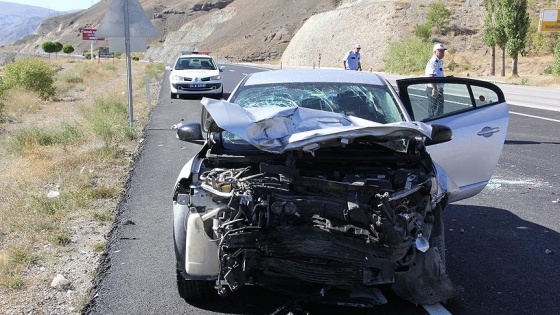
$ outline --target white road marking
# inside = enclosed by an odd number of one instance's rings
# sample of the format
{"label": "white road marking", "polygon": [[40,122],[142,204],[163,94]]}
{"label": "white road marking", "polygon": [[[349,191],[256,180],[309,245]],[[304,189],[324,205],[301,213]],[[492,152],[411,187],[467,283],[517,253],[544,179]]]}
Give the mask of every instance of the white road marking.
{"label": "white road marking", "polygon": [[507,185],[514,186],[514,185],[530,187],[540,187],[545,185],[548,183],[544,182],[545,183],[532,179],[523,180],[517,179],[505,179],[497,177],[495,178],[491,178],[486,187],[488,189],[501,189],[503,185]]}
{"label": "white road marking", "polygon": [[427,305],[423,304],[422,307],[431,315],[451,315],[451,313],[440,304],[439,303],[437,304]]}
{"label": "white road marking", "polygon": [[528,117],[540,119],[549,121],[558,122],[560,123],[560,120],[553,119],[539,116],[530,115],[516,112],[512,112],[510,111],[511,114],[514,114]]}

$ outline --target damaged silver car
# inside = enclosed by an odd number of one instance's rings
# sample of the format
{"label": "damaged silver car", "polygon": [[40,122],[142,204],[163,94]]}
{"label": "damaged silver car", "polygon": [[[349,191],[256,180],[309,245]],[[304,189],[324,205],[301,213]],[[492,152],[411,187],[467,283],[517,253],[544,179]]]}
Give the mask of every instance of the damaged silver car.
{"label": "damaged silver car", "polygon": [[[397,81],[399,94],[380,74],[334,70],[280,70],[252,74],[243,79],[227,100],[203,99],[202,122],[179,124],[177,132],[178,139],[202,144],[201,150],[183,168],[178,177],[173,195],[174,235],[179,293],[188,301],[234,292],[247,285],[265,287],[282,293],[313,297],[318,301],[330,299],[330,292],[347,292],[344,296],[336,294],[337,304],[372,305],[387,303],[378,286],[390,286],[402,299],[419,304],[431,304],[452,298],[458,292],[446,271],[443,211],[448,203],[470,197],[481,191],[490,179],[503,147],[509,116],[502,90],[490,83],[462,78],[412,78]],[[444,111],[440,117],[428,117],[430,102],[425,88],[434,81],[444,86]]]}

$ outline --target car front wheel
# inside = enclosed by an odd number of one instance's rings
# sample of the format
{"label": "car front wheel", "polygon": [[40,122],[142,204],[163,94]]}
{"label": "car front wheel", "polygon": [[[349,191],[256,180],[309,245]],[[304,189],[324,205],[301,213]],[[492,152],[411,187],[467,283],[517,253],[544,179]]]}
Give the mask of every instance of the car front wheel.
{"label": "car front wheel", "polygon": [[172,93],[172,91],[170,97],[171,95],[171,99],[176,99],[177,97],[177,93]]}

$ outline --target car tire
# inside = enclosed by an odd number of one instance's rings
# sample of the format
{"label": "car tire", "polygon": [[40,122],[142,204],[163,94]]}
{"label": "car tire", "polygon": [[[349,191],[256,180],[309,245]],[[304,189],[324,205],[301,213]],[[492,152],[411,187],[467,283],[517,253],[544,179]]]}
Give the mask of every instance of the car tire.
{"label": "car tire", "polygon": [[177,93],[172,93],[171,91],[170,97],[171,95],[171,99],[176,99],[177,97]]}
{"label": "car tire", "polygon": [[177,286],[179,294],[184,300],[206,300],[211,299],[217,297],[217,292],[214,286],[215,281],[197,280],[187,280],[183,278],[179,269],[178,268],[176,273],[177,279]]}

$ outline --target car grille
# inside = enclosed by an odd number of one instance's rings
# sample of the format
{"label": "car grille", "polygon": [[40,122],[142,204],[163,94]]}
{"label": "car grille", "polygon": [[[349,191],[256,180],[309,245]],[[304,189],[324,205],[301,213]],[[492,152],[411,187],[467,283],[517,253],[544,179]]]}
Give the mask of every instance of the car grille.
{"label": "car grille", "polygon": [[[198,79],[202,82],[210,81],[211,77],[207,77],[203,78]],[[192,80],[193,82],[193,78],[185,77],[182,79],[185,81],[191,82]]]}
{"label": "car grille", "polygon": [[181,91],[208,91],[218,89],[221,87],[221,83],[175,83],[171,85],[174,87],[172,88],[174,88]]}

